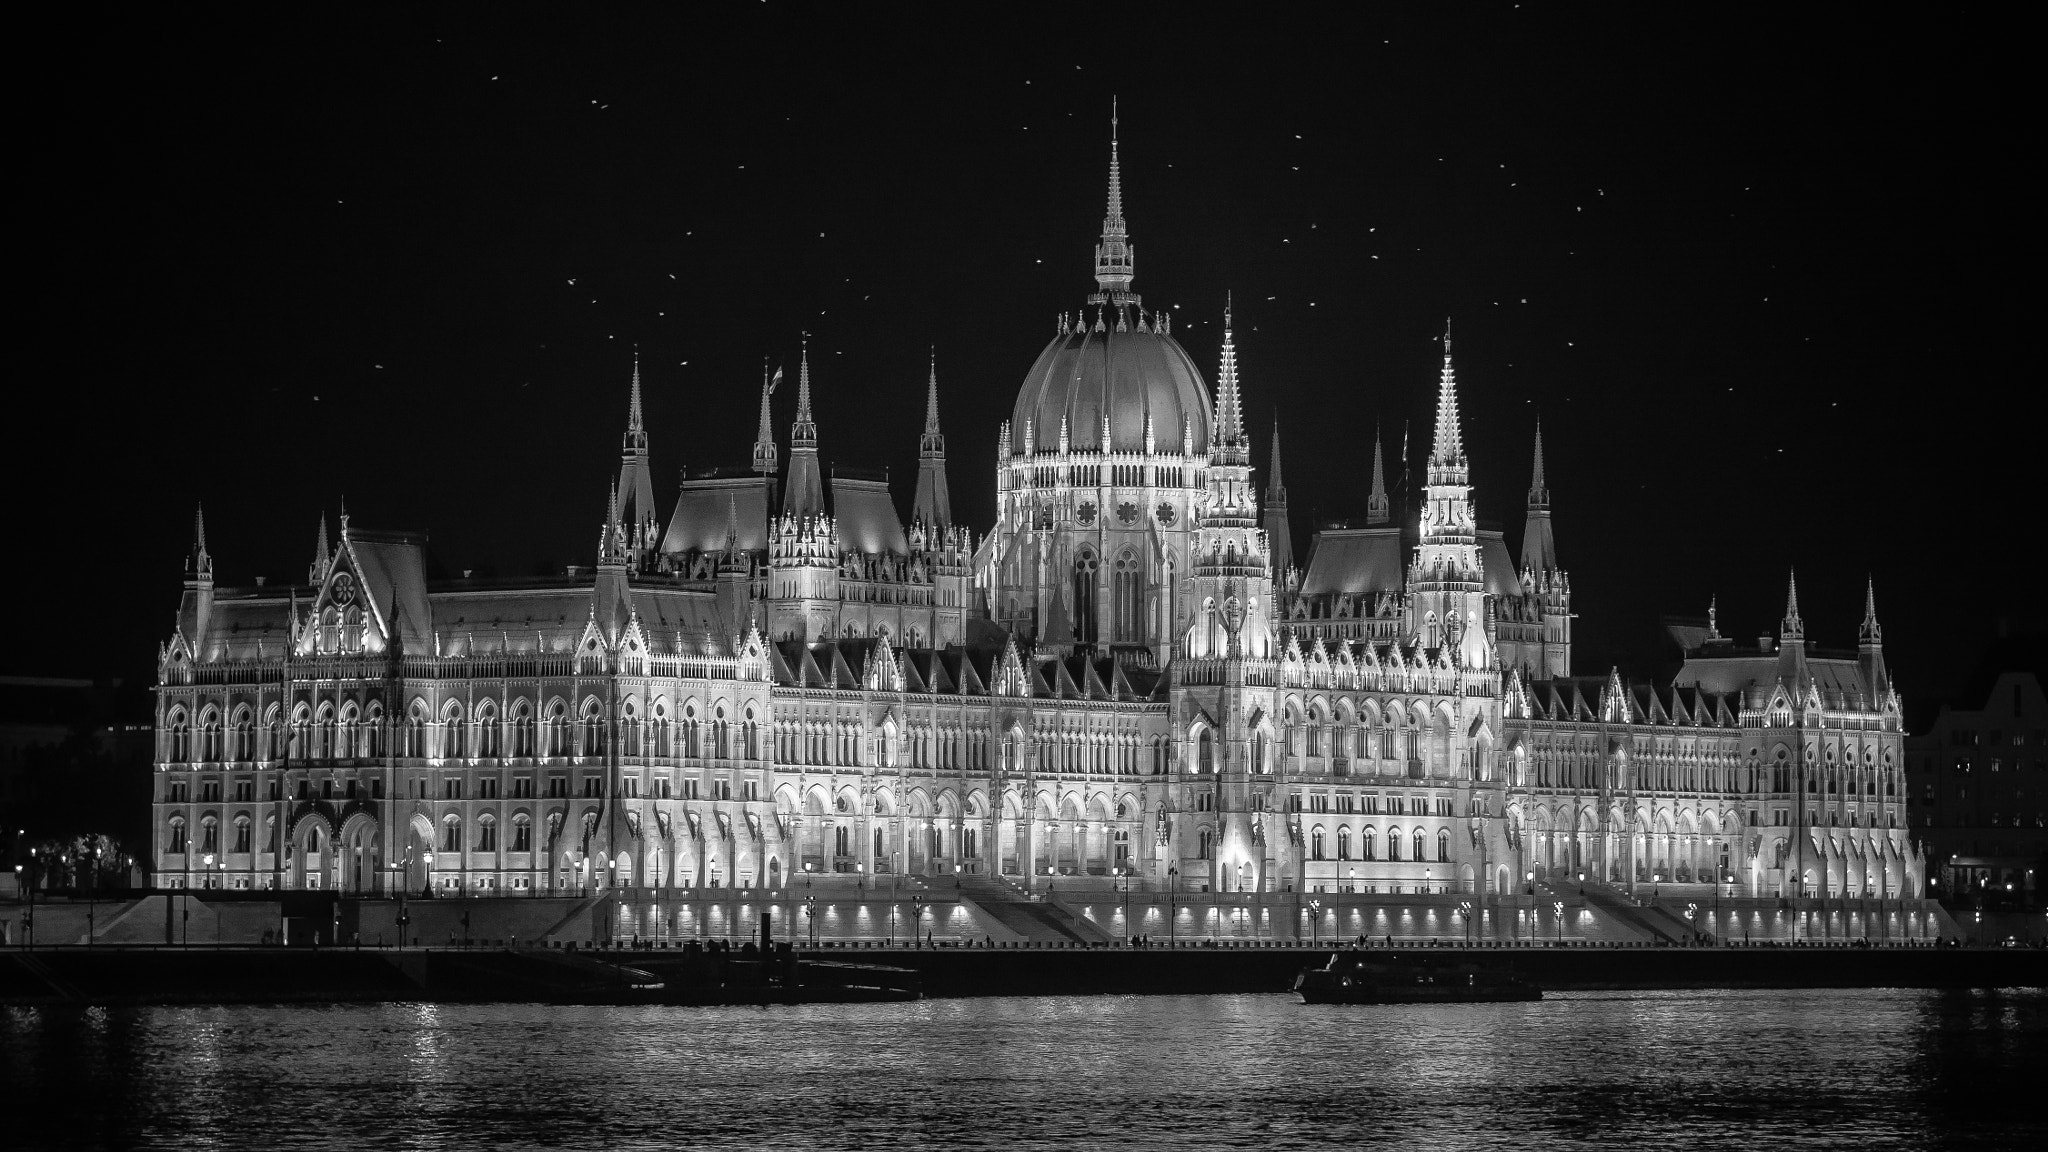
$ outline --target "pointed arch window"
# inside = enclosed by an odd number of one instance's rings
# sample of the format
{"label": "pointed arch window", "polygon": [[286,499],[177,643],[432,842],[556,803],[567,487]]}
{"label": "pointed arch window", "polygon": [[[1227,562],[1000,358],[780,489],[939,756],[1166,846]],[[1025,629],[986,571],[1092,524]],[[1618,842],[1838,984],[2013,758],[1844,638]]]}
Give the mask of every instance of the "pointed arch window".
{"label": "pointed arch window", "polygon": [[1113,567],[1112,590],[1114,618],[1114,639],[1119,642],[1135,643],[1144,641],[1143,598],[1143,584],[1138,562],[1131,550],[1126,549],[1119,553]]}
{"label": "pointed arch window", "polygon": [[1096,554],[1090,549],[1084,548],[1075,556],[1072,580],[1074,640],[1081,643],[1092,643],[1097,639],[1098,561]]}

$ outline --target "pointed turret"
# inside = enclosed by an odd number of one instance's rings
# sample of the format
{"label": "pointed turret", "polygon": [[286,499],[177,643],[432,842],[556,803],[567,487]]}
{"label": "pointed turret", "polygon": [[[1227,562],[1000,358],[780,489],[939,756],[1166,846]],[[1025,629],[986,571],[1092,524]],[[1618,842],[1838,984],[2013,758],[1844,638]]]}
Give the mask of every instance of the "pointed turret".
{"label": "pointed turret", "polygon": [[188,558],[187,575],[192,578],[203,578],[211,581],[213,568],[212,559],[207,548],[203,511],[203,505],[199,505],[195,507],[194,530],[194,543]]}
{"label": "pointed turret", "polygon": [[1859,632],[1858,661],[1867,688],[1873,697],[1868,706],[1875,708],[1884,708],[1890,688],[1882,650],[1882,632],[1875,609],[1874,582],[1874,578],[1867,580],[1865,610]]}
{"label": "pointed turret", "polygon": [[1546,485],[1540,421],[1535,432],[1532,481],[1529,493],[1520,563],[1522,573],[1533,578],[1542,586],[1544,574],[1552,572],[1558,567],[1551,515],[1549,493]]}
{"label": "pointed turret", "polygon": [[784,497],[784,514],[804,519],[821,515],[825,512],[822,477],[817,455],[817,429],[812,417],[807,350],[807,344],[800,358],[798,409],[793,427],[790,459]]}
{"label": "pointed turret", "polygon": [[194,540],[185,571],[184,590],[178,616],[178,628],[194,652],[203,658],[213,595],[213,562],[207,547],[202,507],[195,507]]}
{"label": "pointed turret", "polygon": [[766,356],[764,358],[757,438],[754,445],[752,465],[753,471],[771,477],[777,469],[777,449],[772,432],[770,398],[783,376],[779,368],[770,376]]}
{"label": "pointed turret", "polygon": [[327,522],[323,511],[320,518],[316,539],[316,548],[315,555],[309,569],[307,584],[317,586],[324,581],[331,559],[331,552]]}
{"label": "pointed turret", "polygon": [[1788,588],[1785,614],[1781,621],[1781,639],[1803,639],[1803,621],[1799,612],[1796,579],[1796,568],[1788,574]]}
{"label": "pointed turret", "polygon": [[614,484],[609,491],[606,518],[601,531],[598,561],[600,566],[624,564],[626,559],[625,529],[620,518],[621,510],[618,487]]}
{"label": "pointed turret", "polygon": [[1376,430],[1373,456],[1372,485],[1367,507],[1367,522],[1369,526],[1385,525],[1389,520],[1391,512],[1384,467],[1382,440]]}
{"label": "pointed turret", "polygon": [[1100,239],[1095,251],[1095,275],[1100,291],[1088,299],[1090,303],[1138,303],[1138,297],[1128,291],[1134,276],[1135,248],[1129,242],[1122,204],[1117,119],[1113,102],[1112,127],[1112,150],[1109,173],[1108,202]]}
{"label": "pointed turret", "polygon": [[623,438],[623,448],[629,452],[637,449],[644,452],[648,445],[644,426],[639,352],[635,347],[630,389],[628,426]]}
{"label": "pointed turret", "polygon": [[1273,426],[1269,481],[1265,498],[1264,523],[1272,559],[1272,572],[1277,588],[1284,582],[1288,573],[1294,566],[1286,492],[1282,473],[1279,423],[1276,415]]}
{"label": "pointed turret", "polygon": [[1443,344],[1443,356],[1434,440],[1429,460],[1430,484],[1465,484],[1467,480],[1466,458],[1463,449],[1448,319]]}
{"label": "pointed turret", "polygon": [[945,467],[945,444],[939,421],[935,349],[928,377],[926,420],[920,443],[919,473],[913,508],[912,520],[943,532],[952,526],[949,495]]}
{"label": "pointed turret", "polygon": [[1235,352],[1231,305],[1227,295],[1224,322],[1224,333],[1217,389],[1216,422],[1211,459],[1218,463],[1244,465],[1249,464],[1249,441],[1244,424]]}
{"label": "pointed turret", "polygon": [[624,527],[629,547],[639,557],[656,548],[660,517],[654,498],[649,460],[649,440],[644,426],[639,356],[636,348],[630,387],[628,427],[623,437],[621,470],[616,487],[621,503],[615,511],[617,522]]}

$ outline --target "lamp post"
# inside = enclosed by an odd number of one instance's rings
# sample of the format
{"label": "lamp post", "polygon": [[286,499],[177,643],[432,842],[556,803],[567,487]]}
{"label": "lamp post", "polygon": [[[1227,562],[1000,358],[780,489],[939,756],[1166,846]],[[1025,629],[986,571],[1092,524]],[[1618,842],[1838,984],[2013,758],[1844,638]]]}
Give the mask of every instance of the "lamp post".
{"label": "lamp post", "polygon": [[1177,866],[1170,866],[1169,871],[1169,925],[1170,947],[1177,947],[1177,882],[1178,870]]}
{"label": "lamp post", "polygon": [[1129,902],[1129,875],[1119,865],[1114,871],[1118,878],[1122,889],[1124,924],[1127,944],[1135,934],[1131,932]]}
{"label": "lamp post", "polygon": [[921,895],[914,895],[911,901],[913,910],[912,943],[913,948],[920,946],[921,926],[921,919],[925,904],[924,900]]}
{"label": "lamp post", "polygon": [[99,848],[95,845],[90,854],[91,859],[88,892],[89,897],[88,916],[88,948],[94,947],[96,931],[96,900]]}
{"label": "lamp post", "polygon": [[433,869],[436,857],[435,852],[428,851],[421,854],[424,866],[423,889],[423,898],[431,899],[433,895],[432,885],[433,881]]}
{"label": "lamp post", "polygon": [[1311,913],[1312,941],[1312,948],[1319,947],[1320,911],[1322,904],[1319,898],[1313,898],[1308,903]]}
{"label": "lamp post", "polygon": [[1561,945],[1561,936],[1563,912],[1565,907],[1563,901],[1554,901],[1553,905],[1556,922],[1556,936],[1557,940]]}
{"label": "lamp post", "polygon": [[1463,918],[1466,942],[1468,946],[1472,943],[1472,912],[1473,906],[1470,901],[1459,901],[1458,910]]}
{"label": "lamp post", "polygon": [[817,931],[815,921],[816,896],[807,894],[804,899],[804,909],[809,930],[811,947],[815,949],[817,945]]}

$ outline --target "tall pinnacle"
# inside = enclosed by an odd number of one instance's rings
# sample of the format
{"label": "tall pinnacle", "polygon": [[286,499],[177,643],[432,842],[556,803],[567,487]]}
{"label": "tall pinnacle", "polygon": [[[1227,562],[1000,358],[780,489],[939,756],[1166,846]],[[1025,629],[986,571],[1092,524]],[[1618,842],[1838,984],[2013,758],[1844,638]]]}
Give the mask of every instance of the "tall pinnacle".
{"label": "tall pinnacle", "polygon": [[817,435],[811,409],[807,349],[807,340],[800,354],[798,409],[793,430],[793,442],[807,442],[814,448]]}
{"label": "tall pinnacle", "polygon": [[636,346],[634,357],[629,406],[629,419],[627,437],[627,448],[645,447],[640,370],[640,357]]}
{"label": "tall pinnacle", "polygon": [[1368,525],[1384,525],[1390,518],[1390,503],[1387,491],[1381,438],[1376,430],[1373,456],[1372,475],[1372,486],[1368,502]]}
{"label": "tall pinnacle", "polygon": [[757,435],[753,450],[752,471],[771,476],[777,469],[777,451],[771,424],[770,398],[781,377],[781,369],[777,369],[771,379],[766,357],[764,357],[763,374]]}
{"label": "tall pinnacle", "polygon": [[316,541],[316,552],[309,574],[308,584],[317,585],[323,580],[329,565],[331,553],[327,521],[323,510],[320,518]]}
{"label": "tall pinnacle", "polygon": [[1882,631],[1877,619],[1874,596],[1874,578],[1867,580],[1865,613],[1860,630],[1859,638],[1861,643],[1868,645],[1874,645],[1881,642]]}
{"label": "tall pinnacle", "polygon": [[1100,292],[1090,303],[1136,301],[1127,293],[1134,274],[1134,247],[1128,241],[1128,232],[1123,213],[1116,111],[1113,101],[1112,122],[1112,151],[1109,176],[1107,208],[1100,241],[1095,250],[1095,273]]}
{"label": "tall pinnacle", "polygon": [[[926,421],[923,436],[928,439],[941,437],[938,407],[938,399],[936,373],[935,345],[931,352],[928,386]],[[935,450],[943,451],[942,441]],[[928,446],[925,450],[934,450]]]}
{"label": "tall pinnacle", "polygon": [[1797,597],[1796,568],[1789,572],[1786,613],[1781,622],[1781,635],[1788,637],[1803,636],[1803,621],[1800,616]]}
{"label": "tall pinnacle", "polygon": [[1244,427],[1235,353],[1231,306],[1227,295],[1216,410],[1217,425],[1215,437],[1219,463],[1244,463],[1248,461],[1249,444]]}
{"label": "tall pinnacle", "polygon": [[1435,435],[1429,466],[1433,472],[1442,469],[1463,469],[1465,462],[1459,419],[1449,322],[1447,318],[1443,346],[1443,363],[1441,371]]}
{"label": "tall pinnacle", "polygon": [[1532,482],[1528,496],[1529,507],[1547,507],[1550,502],[1546,483],[1540,419],[1536,426],[1534,445],[1534,458],[1532,474]]}
{"label": "tall pinnacle", "polygon": [[212,572],[212,562],[207,547],[203,511],[203,504],[195,505],[194,534],[194,543],[189,562],[190,574],[197,577],[210,577]]}
{"label": "tall pinnacle", "polygon": [[771,379],[766,357],[764,357],[757,436],[753,449],[752,471],[770,476],[777,470],[777,451],[771,424],[770,398],[781,377],[781,372],[778,368]]}
{"label": "tall pinnacle", "polygon": [[942,532],[951,527],[950,499],[945,469],[945,441],[940,429],[936,373],[936,357],[934,348],[928,378],[927,411],[924,431],[920,439],[920,458],[918,479],[914,499],[912,520]]}
{"label": "tall pinnacle", "polygon": [[798,409],[792,432],[791,454],[784,489],[784,514],[801,520],[822,515],[825,511],[823,480],[817,457],[817,429],[812,417],[807,344],[800,359]]}

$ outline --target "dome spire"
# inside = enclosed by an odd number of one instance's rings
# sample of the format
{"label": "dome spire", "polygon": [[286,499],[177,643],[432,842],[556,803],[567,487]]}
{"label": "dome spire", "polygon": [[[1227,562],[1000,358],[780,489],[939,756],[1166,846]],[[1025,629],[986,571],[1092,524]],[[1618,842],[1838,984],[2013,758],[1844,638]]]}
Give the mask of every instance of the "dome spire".
{"label": "dome spire", "polygon": [[1127,227],[1123,212],[1116,103],[1113,97],[1112,118],[1112,145],[1109,175],[1107,208],[1100,239],[1095,251],[1095,275],[1100,291],[1089,299],[1091,303],[1137,303],[1138,297],[1128,291],[1134,275],[1134,246],[1129,243]]}

